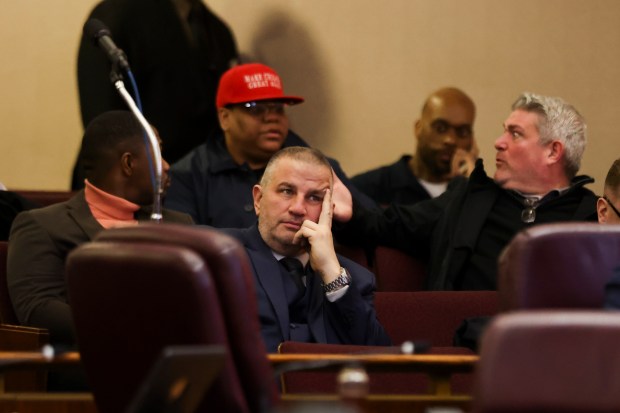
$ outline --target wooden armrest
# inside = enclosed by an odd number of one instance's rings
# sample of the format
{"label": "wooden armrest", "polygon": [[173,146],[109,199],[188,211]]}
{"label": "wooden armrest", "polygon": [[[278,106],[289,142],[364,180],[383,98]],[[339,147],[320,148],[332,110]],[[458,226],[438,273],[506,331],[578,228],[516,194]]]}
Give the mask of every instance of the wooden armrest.
{"label": "wooden armrest", "polygon": [[[46,329],[6,324],[0,324],[0,352],[27,352],[36,351],[40,355],[40,351],[43,346],[49,342],[49,333]],[[0,388],[0,392],[21,392],[44,391],[47,386],[47,372],[45,368],[41,368],[36,370],[14,370],[2,372],[2,378]],[[8,360],[0,360],[0,365],[5,364],[13,364]]]}
{"label": "wooden armrest", "polygon": [[45,344],[49,343],[49,333],[47,329],[23,326],[7,324],[0,324],[0,351],[36,351],[41,349]]}
{"label": "wooden armrest", "polygon": [[453,374],[460,373],[472,373],[480,357],[472,355],[423,354],[419,355],[389,354],[330,354],[288,353],[286,354],[269,354],[268,358],[277,374],[281,379],[284,387],[284,377],[287,373],[300,372],[306,370],[338,371],[348,365],[360,365],[369,373],[422,373],[427,375],[430,380],[429,394],[437,396],[452,396],[452,390],[450,380]]}
{"label": "wooden armrest", "polygon": [[57,367],[70,367],[79,366],[81,362],[79,352],[68,352],[55,356],[51,358],[46,356],[40,351],[0,351],[0,372],[16,369],[26,369],[37,370],[46,369]]}
{"label": "wooden armrest", "polygon": [[434,355],[430,354],[418,355],[390,354],[309,354],[302,353],[296,354],[289,353],[287,354],[268,354],[268,359],[275,368],[292,363],[300,364],[307,363],[313,363],[317,365],[316,369],[335,371],[348,364],[356,364],[364,366],[370,372],[414,372],[433,373],[437,372],[464,373],[472,372],[479,358],[475,355]]}

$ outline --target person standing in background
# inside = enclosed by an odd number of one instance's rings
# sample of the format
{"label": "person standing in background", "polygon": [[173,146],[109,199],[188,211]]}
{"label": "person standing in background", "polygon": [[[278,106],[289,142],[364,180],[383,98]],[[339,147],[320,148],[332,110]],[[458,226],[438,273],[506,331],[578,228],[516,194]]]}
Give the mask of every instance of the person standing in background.
{"label": "person standing in background", "polygon": [[[172,163],[203,142],[212,131],[218,127],[215,105],[215,96],[220,75],[238,62],[239,57],[234,37],[229,27],[199,0],[103,0],[93,9],[88,18],[96,18],[108,27],[115,42],[126,54],[140,93],[144,114],[147,120],[159,130],[162,141],[162,156]],[[111,67],[104,53],[94,44],[94,40],[83,36],[79,48],[77,70],[77,76],[82,120],[84,127],[96,116],[106,111],[118,109],[125,110],[127,106],[109,80]],[[83,188],[84,173],[79,158],[74,168],[71,189]]]}

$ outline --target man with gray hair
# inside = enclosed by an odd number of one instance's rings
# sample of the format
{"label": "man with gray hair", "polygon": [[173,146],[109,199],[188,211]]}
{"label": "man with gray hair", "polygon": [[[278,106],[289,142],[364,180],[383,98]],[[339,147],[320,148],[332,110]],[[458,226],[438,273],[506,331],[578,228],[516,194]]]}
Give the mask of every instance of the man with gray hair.
{"label": "man with gray hair", "polygon": [[469,178],[437,198],[414,205],[393,205],[384,211],[368,211],[354,204],[353,215],[338,233],[340,243],[370,242],[400,249],[428,262],[426,288],[432,290],[496,290],[497,259],[502,250],[517,232],[532,225],[563,221],[596,220],[596,196],[583,185],[594,182],[589,176],[576,176],[586,143],[586,125],[581,115],[569,104],[559,98],[523,93],[512,106],[512,111],[503,125],[504,132],[495,140],[496,158],[496,171],[492,179],[488,177],[480,159]]}

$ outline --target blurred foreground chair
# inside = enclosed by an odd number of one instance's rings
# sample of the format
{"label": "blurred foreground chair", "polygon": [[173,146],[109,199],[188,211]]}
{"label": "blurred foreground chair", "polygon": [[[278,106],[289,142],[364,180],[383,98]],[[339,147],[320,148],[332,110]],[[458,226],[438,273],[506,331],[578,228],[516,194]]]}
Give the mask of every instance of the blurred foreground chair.
{"label": "blurred foreground chair", "polygon": [[498,290],[500,297],[500,311],[553,308],[602,308],[604,300],[604,287],[616,268],[620,267],[620,225],[601,225],[594,223],[556,223],[535,226],[518,233],[501,254],[498,263]]}
{"label": "blurred foreground chair", "polygon": [[474,396],[474,413],[603,413],[620,412],[620,313],[600,311],[571,310],[517,311],[497,316],[486,330],[482,342],[480,360],[476,370],[476,390]]}
{"label": "blurred foreground chair", "polygon": [[197,253],[205,262],[210,269],[224,317],[228,341],[235,364],[239,369],[239,377],[250,412],[258,412],[266,406],[274,404],[278,398],[277,390],[272,381],[263,379],[273,374],[271,367],[265,358],[266,351],[260,333],[260,325],[258,316],[253,317],[257,312],[258,305],[254,288],[254,277],[244,248],[233,238],[212,229],[170,224],[145,224],[134,227],[118,228],[101,232],[97,238],[98,241],[125,243],[152,243],[181,246]]}
{"label": "blurred foreground chair", "polygon": [[[185,248],[167,245],[92,242],[78,247],[68,256],[67,275],[68,289],[81,357],[98,409],[100,413],[115,413],[124,411],[164,347],[178,345],[221,345],[228,349],[228,341],[216,291],[211,278],[212,271],[196,253]],[[236,372],[234,362],[229,353],[224,362],[224,368],[204,397],[201,412],[208,408],[214,411],[249,412]]]}

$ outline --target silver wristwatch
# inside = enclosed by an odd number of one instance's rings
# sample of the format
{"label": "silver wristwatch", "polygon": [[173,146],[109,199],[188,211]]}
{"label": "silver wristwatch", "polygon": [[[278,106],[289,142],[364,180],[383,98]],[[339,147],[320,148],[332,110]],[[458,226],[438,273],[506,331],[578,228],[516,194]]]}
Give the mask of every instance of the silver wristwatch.
{"label": "silver wristwatch", "polygon": [[331,282],[327,284],[322,284],[323,289],[325,293],[332,292],[338,290],[343,287],[350,285],[351,277],[347,270],[342,266],[340,269],[340,274],[338,278]]}

